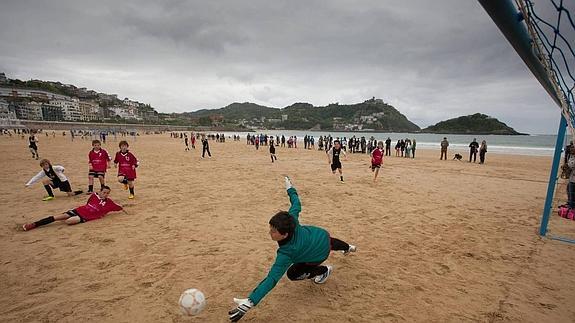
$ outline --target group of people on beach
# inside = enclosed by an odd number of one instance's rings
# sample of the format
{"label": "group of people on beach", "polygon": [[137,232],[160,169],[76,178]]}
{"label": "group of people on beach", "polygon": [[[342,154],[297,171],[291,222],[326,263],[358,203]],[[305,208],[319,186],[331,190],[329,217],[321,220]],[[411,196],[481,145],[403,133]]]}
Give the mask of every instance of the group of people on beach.
{"label": "group of people on beach", "polygon": [[[483,140],[480,145],[475,137],[469,145],[470,152],[469,153],[469,162],[476,163],[477,155],[479,152],[480,160],[479,164],[484,164],[485,160],[485,156],[487,152],[487,145],[486,140]],[[441,151],[440,160],[447,160],[449,142],[445,136],[440,143],[440,147]],[[455,154],[453,159],[461,160],[462,156],[458,154]]]}
{"label": "group of people on beach", "polygon": [[[90,195],[86,204],[67,211],[59,215],[46,217],[40,220],[24,224],[21,229],[28,231],[55,221],[64,221],[68,224],[76,224],[98,219],[103,217],[109,212],[123,210],[123,207],[117,204],[108,197],[112,189],[106,183],[105,176],[112,163],[118,168],[117,179],[129,193],[128,199],[135,199],[135,191],[136,169],[139,165],[138,160],[130,150],[128,142],[124,140],[119,142],[119,150],[115,155],[113,160],[103,147],[100,140],[94,139],[92,143],[92,148],[88,153],[88,185],[87,194]],[[69,196],[74,196],[82,194],[84,190],[73,190],[69,179],[65,174],[65,167],[61,165],[53,165],[49,159],[42,159],[39,163],[41,170],[24,185],[28,187],[41,181],[47,194],[41,201],[52,201],[55,197],[54,190],[57,189]],[[36,134],[31,130],[29,138],[29,147],[34,159],[39,159]],[[97,178],[100,184],[100,190],[94,191],[94,182]]]}
{"label": "group of people on beach", "polygon": [[[277,212],[269,219],[269,234],[271,239],[279,244],[275,261],[267,275],[254,289],[247,298],[233,298],[236,305],[228,314],[230,321],[235,322],[239,320],[271,291],[285,274],[291,281],[309,280],[317,284],[324,284],[333,271],[333,266],[323,264],[328,258],[331,251],[337,251],[347,254],[357,251],[356,247],[331,236],[326,229],[313,226],[304,226],[299,223],[299,215],[301,211],[301,202],[290,177],[285,177],[285,187],[291,205],[288,211]],[[106,184],[105,176],[112,163],[118,167],[117,180],[130,192],[129,199],[134,199],[134,182],[136,178],[136,170],[139,164],[137,159],[129,150],[128,142],[124,140],[119,142],[119,150],[112,159],[99,140],[92,140],[92,148],[88,154],[88,192],[90,196],[86,204],[67,211],[59,215],[46,217],[34,222],[24,224],[21,229],[28,231],[58,221],[63,221],[68,224],[77,224],[101,218],[110,212],[121,211],[126,207],[116,203],[109,197],[111,190]],[[318,149],[325,152],[327,161],[333,174],[339,174],[340,183],[344,183],[342,160],[347,159],[347,152],[369,154],[371,161],[370,167],[376,180],[385,156],[391,156],[391,137],[383,141],[365,137],[337,138],[328,135],[318,137]],[[62,165],[52,165],[49,160],[44,159],[39,162],[42,170],[25,185],[29,186],[41,181],[48,195],[42,201],[49,201],[54,199],[53,189],[59,189],[70,196],[82,194],[81,190],[73,192],[69,179],[64,175],[65,169]],[[277,161],[276,146],[297,148],[297,137],[274,136],[260,135],[247,135],[247,145],[254,145],[258,150],[260,145],[268,146],[272,162]],[[225,134],[207,135],[192,132],[189,136],[185,133],[171,133],[170,137],[184,140],[188,152],[190,143],[195,150],[195,138],[201,138],[203,148],[202,159],[207,151],[210,158],[209,139],[225,143]],[[399,139],[395,147],[396,157],[415,158],[416,139]],[[470,162],[475,160],[475,155],[480,152],[480,163],[484,163],[484,157],[487,147],[484,140],[480,146],[475,139],[470,145]],[[36,134],[30,133],[29,143],[33,158],[39,159]],[[315,149],[315,137],[305,135],[304,140],[304,149]],[[442,158],[447,158],[448,141],[445,137],[441,144]],[[100,182],[100,191],[94,192],[94,179]],[[575,167],[575,156],[571,162]],[[572,189],[575,193],[575,181]],[[240,139],[234,135],[234,140]]]}

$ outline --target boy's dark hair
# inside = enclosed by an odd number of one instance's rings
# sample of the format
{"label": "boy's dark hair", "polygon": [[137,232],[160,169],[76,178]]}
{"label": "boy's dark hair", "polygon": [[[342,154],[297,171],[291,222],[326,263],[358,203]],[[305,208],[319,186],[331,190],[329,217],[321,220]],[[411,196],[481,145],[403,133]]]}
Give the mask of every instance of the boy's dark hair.
{"label": "boy's dark hair", "polygon": [[123,140],[119,142],[119,148],[120,148],[124,145],[128,147],[129,147],[129,145],[127,141]]}
{"label": "boy's dark hair", "polygon": [[336,143],[340,143],[340,140],[334,140],[333,143],[335,144]]}
{"label": "boy's dark hair", "polygon": [[92,145],[97,144],[101,144],[100,140],[92,140]]}
{"label": "boy's dark hair", "polygon": [[110,187],[106,185],[102,185],[101,188],[101,190],[107,189],[107,190],[111,191],[111,188]]}
{"label": "boy's dark hair", "polygon": [[277,230],[281,234],[285,234],[287,233],[291,235],[294,232],[296,225],[292,216],[286,211],[279,211],[269,220],[269,224]]}

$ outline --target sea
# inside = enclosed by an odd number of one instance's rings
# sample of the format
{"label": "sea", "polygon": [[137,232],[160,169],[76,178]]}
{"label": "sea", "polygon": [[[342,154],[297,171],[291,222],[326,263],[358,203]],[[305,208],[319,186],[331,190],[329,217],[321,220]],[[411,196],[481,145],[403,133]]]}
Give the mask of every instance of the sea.
{"label": "sea", "polygon": [[[330,135],[335,138],[350,138],[354,136],[358,138],[364,137],[369,140],[372,137],[379,141],[381,140],[385,141],[388,137],[392,140],[392,150],[398,140],[409,138],[417,141],[417,148],[426,149],[439,149],[441,140],[446,137],[450,144],[450,150],[460,152],[467,152],[469,145],[475,137],[480,144],[482,140],[486,140],[488,148],[488,153],[519,155],[544,156],[552,156],[557,136],[555,135],[526,135],[520,136],[498,135],[465,135],[443,134],[405,133],[363,132],[308,131],[289,130],[260,130],[253,132],[225,132],[226,135],[240,135],[243,139],[248,134],[262,134],[284,136],[287,138],[291,136],[297,136],[298,140],[298,144],[303,146],[303,139],[305,135],[313,136],[316,140],[321,136]],[[565,136],[564,144],[570,142],[571,138]]]}

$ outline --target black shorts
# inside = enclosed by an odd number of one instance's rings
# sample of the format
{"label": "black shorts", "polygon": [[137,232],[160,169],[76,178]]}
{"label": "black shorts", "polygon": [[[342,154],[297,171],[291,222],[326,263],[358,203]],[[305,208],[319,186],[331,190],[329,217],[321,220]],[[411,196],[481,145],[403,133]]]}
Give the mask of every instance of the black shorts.
{"label": "black shorts", "polygon": [[76,216],[80,218],[80,223],[82,223],[86,222],[84,218],[82,218],[73,208],[72,210],[66,211],[65,214],[70,215],[68,216],[72,217]]}
{"label": "black shorts", "polygon": [[342,167],[341,162],[337,162],[339,163],[335,163],[331,164],[331,170],[334,171],[338,169],[341,169]]}
{"label": "black shorts", "polygon": [[124,177],[125,180],[130,181],[135,181],[135,178],[130,178],[125,175],[121,174],[116,175],[119,177],[121,176]]}
{"label": "black shorts", "polygon": [[89,171],[89,174],[87,175],[95,177],[100,177],[104,178],[105,176],[105,172],[99,172],[93,171]]}
{"label": "black shorts", "polygon": [[373,162],[371,166],[372,170],[376,170],[374,169],[379,168],[381,167],[381,164],[373,164]]}
{"label": "black shorts", "polygon": [[59,188],[60,191],[65,192],[72,192],[72,190],[69,181],[60,182],[62,181],[56,182],[52,181],[52,184],[50,184],[51,187],[55,189],[55,188]]}

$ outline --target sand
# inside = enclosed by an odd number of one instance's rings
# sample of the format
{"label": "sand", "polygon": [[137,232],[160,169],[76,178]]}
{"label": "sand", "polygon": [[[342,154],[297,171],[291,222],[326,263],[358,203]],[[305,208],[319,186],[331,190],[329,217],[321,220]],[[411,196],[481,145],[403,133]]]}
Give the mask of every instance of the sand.
{"label": "sand", "polygon": [[[23,184],[40,169],[27,150],[25,139],[0,137],[0,197],[0,264],[0,322],[225,322],[234,297],[245,297],[264,278],[275,256],[277,245],[268,238],[268,220],[275,212],[290,207],[281,175],[290,174],[302,200],[301,223],[326,227],[333,236],[357,245],[358,252],[350,255],[332,254],[327,261],[336,268],[325,285],[318,286],[309,281],[291,282],[284,278],[266,298],[243,318],[243,322],[464,322],[468,321],[575,322],[574,274],[575,246],[538,237],[536,233],[542,211],[551,158],[488,154],[486,165],[439,159],[439,151],[417,151],[417,159],[387,158],[377,183],[373,183],[367,155],[350,155],[344,165],[346,183],[341,185],[330,171],[324,152],[278,148],[278,163],[271,164],[266,146],[258,151],[242,142],[210,143],[214,158],[201,160],[199,149],[185,153],[183,143],[164,134],[139,137],[136,142],[130,141],[132,151],[140,160],[135,200],[131,202],[119,183],[113,181],[114,169],[108,174],[112,189],[111,198],[120,203],[133,203],[128,215],[113,213],[101,220],[73,226],[57,223],[28,232],[17,231],[16,226],[78,206],[86,202],[86,195],[69,198],[58,192],[55,201],[41,202],[44,192],[41,184],[26,189]],[[87,189],[87,155],[91,142],[67,137],[46,138],[40,135],[40,155],[64,166],[74,188]],[[207,307],[198,317],[181,316],[177,301],[182,290],[198,287],[207,297]],[[553,216],[550,229],[575,238],[575,222]],[[111,138],[105,148],[115,153],[117,143]]]}

